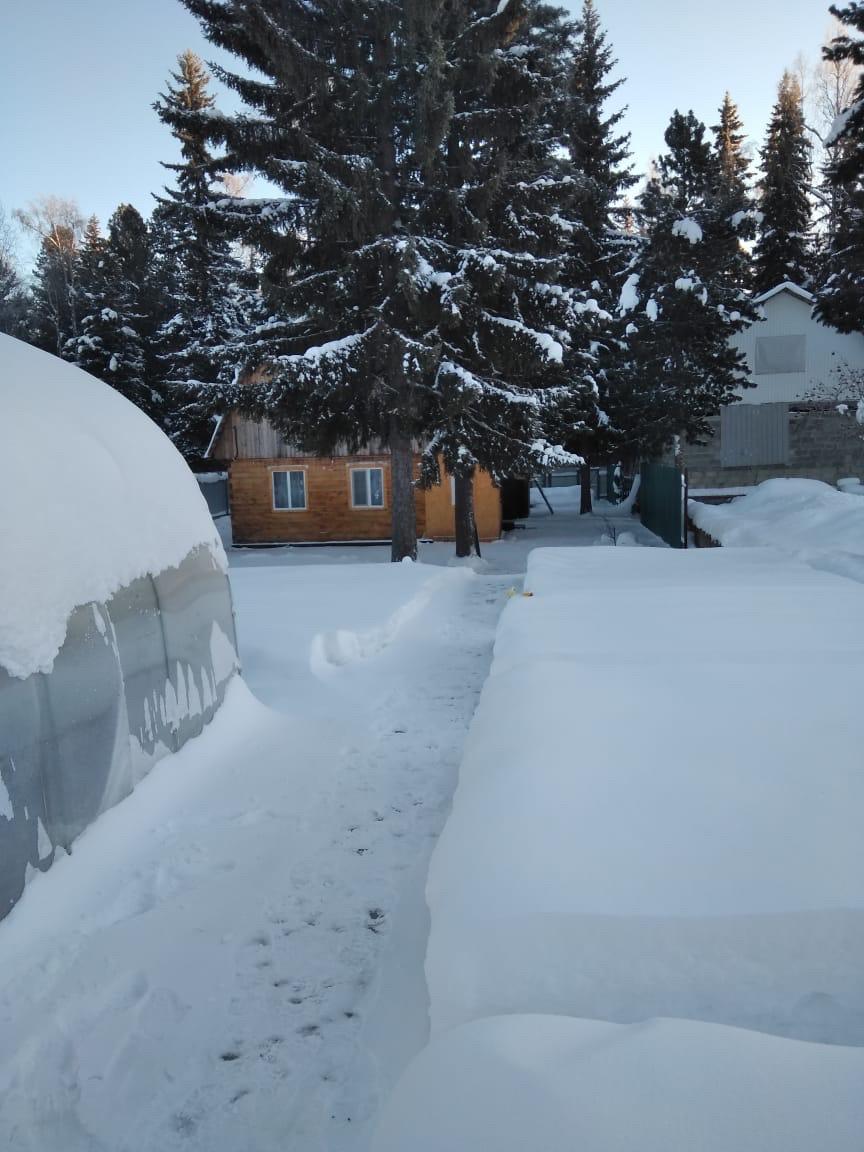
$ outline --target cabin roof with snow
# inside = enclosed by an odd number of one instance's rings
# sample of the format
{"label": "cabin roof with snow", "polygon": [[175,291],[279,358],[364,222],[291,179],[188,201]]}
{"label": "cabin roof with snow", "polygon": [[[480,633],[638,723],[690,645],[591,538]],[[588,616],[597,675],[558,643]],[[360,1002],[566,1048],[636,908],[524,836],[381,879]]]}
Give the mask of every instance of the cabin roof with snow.
{"label": "cabin roof with snow", "polygon": [[784,281],[769,290],[754,298],[753,303],[759,305],[764,303],[770,299],[781,293],[786,292],[812,305],[815,301],[815,296],[802,287],[790,281]]}

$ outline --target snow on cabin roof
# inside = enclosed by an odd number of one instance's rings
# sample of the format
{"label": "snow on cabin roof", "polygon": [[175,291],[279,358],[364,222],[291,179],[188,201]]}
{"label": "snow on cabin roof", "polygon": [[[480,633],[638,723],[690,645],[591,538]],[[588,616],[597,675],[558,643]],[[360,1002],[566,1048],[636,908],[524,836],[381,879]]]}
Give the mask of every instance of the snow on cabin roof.
{"label": "snow on cabin roof", "polygon": [[815,300],[815,296],[800,286],[790,281],[784,281],[771,289],[754,298],[752,304],[761,304],[780,293],[785,291],[808,303],[812,304]]}
{"label": "snow on cabin roof", "polygon": [[7,434],[0,456],[0,666],[18,678],[50,669],[65,638],[68,617],[78,605],[105,601],[131,580],[177,566],[195,546],[207,546],[219,567],[227,567],[220,539],[194,476],[169,440],[148,417],[113,389],[70,364],[5,335],[0,335],[0,421]]}

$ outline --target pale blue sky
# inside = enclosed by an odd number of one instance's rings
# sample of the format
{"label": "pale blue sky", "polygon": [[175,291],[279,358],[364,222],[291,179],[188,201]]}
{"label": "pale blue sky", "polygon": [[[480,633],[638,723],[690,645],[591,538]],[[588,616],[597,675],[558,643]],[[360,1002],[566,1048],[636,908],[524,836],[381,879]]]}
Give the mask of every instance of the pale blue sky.
{"label": "pale blue sky", "polygon": [[[0,37],[4,45],[0,82],[0,201],[9,213],[39,195],[54,194],[76,199],[85,214],[95,213],[103,223],[118,204],[129,200],[146,215],[166,176],[158,162],[175,158],[174,141],[150,107],[180,52],[190,47],[208,60],[217,55],[179,0],[0,0]],[[739,105],[746,132],[760,142],[782,70],[801,52],[814,60],[830,20],[827,2],[805,0],[595,0],[619,61],[619,74],[628,77],[617,97],[629,106],[626,125],[631,132],[637,170],[662,149],[662,135],[672,110],[690,108],[710,125],[727,87]]]}

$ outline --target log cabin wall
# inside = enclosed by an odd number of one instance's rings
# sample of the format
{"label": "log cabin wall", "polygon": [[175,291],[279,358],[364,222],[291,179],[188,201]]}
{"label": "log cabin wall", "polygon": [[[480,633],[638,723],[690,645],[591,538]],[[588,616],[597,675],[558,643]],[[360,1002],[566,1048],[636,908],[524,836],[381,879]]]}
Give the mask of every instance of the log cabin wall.
{"label": "log cabin wall", "polygon": [[[340,453],[327,457],[302,452],[287,443],[270,425],[231,414],[226,417],[210,451],[213,458],[229,461],[229,495],[234,543],[239,544],[291,543],[390,540],[391,490],[389,453],[377,443],[351,454]],[[449,541],[454,538],[454,515],[451,479],[444,473],[443,483],[427,491],[416,490],[418,536]],[[488,474],[479,471],[475,479],[475,509],[479,538],[485,541],[499,538],[501,530],[500,492]],[[352,470],[381,467],[383,475],[384,500],[383,507],[357,507],[352,500]],[[304,472],[305,508],[283,509],[274,507],[274,472],[296,470]],[[415,459],[415,475],[419,475],[419,454]]]}
{"label": "log cabin wall", "polygon": [[[230,464],[229,483],[233,538],[236,544],[389,540],[391,508],[390,464],[388,456],[314,457],[295,456],[265,460],[236,459]],[[352,502],[352,470],[359,468],[382,468],[384,485],[384,502],[382,507],[355,507]],[[306,508],[292,509],[274,509],[273,473],[282,470],[303,470]],[[425,495],[418,490],[416,499],[419,534],[425,531]]]}
{"label": "log cabin wall", "polygon": [[[495,486],[490,475],[482,470],[475,474],[474,487],[475,518],[480,541],[496,540],[500,537],[502,520],[500,489]],[[452,540],[454,536],[454,511],[452,478],[442,469],[442,484],[429,489],[425,494],[426,512],[425,532],[429,538],[439,540]]]}

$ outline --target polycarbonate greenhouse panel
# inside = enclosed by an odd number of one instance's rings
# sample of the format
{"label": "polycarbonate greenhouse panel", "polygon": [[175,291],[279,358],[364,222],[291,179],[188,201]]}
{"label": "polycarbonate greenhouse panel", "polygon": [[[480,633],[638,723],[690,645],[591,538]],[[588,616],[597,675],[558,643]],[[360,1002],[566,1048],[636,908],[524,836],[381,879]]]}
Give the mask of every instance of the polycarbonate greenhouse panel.
{"label": "polycarbonate greenhouse panel", "polygon": [[123,799],[156,761],[202,731],[224,699],[225,688],[239,666],[229,582],[206,548],[193,549],[179,567],[131,582],[104,604],[86,604],[71,613],[64,643],[50,672],[18,680],[0,668],[0,920],[22,894],[29,870],[49,868],[57,845],[66,848],[98,815]]}

